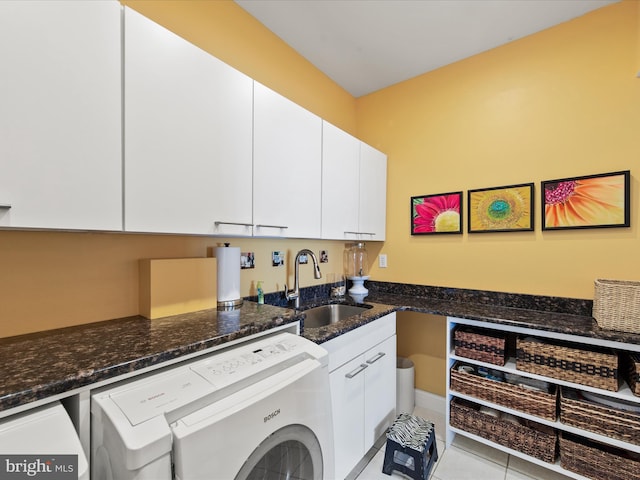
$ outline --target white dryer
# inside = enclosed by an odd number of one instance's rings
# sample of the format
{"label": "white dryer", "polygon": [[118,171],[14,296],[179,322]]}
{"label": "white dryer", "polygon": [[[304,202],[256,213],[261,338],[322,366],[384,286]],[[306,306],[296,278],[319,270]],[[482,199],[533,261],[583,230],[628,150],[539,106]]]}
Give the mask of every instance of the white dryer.
{"label": "white dryer", "polygon": [[309,480],[333,479],[334,469],[331,408],[327,352],[313,342],[289,333],[281,333],[241,345],[219,353],[92,394],[91,408],[92,418],[92,480],[168,480],[173,478],[181,480],[232,480],[285,478]]}
{"label": "white dryer", "polygon": [[[65,409],[58,400],[50,404],[8,417],[0,421],[0,452],[3,456],[3,464],[0,470],[0,478],[29,478],[34,477],[77,478],[81,480],[89,480],[88,464],[82,446],[73,424]],[[8,460],[9,455],[15,455],[16,459]],[[9,472],[10,463],[14,464]],[[27,467],[32,471],[27,471]]]}

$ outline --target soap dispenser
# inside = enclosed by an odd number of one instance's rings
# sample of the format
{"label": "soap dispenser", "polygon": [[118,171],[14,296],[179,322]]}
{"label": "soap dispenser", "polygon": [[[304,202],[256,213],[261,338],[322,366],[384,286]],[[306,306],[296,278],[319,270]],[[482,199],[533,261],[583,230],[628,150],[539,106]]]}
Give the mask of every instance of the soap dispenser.
{"label": "soap dispenser", "polygon": [[264,304],[264,294],[262,286],[262,281],[258,281],[257,284],[257,294],[258,304],[260,305]]}

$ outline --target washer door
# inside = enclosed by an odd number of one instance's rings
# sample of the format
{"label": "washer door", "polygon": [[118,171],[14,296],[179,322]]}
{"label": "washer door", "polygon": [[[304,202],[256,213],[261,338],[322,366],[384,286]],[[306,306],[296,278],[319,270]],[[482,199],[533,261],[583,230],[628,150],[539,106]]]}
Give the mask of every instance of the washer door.
{"label": "washer door", "polygon": [[323,466],[322,451],[317,438],[309,428],[301,425],[289,425],[275,432],[265,439],[252,453],[236,476],[235,480],[264,480],[277,478],[303,480],[323,480]]}

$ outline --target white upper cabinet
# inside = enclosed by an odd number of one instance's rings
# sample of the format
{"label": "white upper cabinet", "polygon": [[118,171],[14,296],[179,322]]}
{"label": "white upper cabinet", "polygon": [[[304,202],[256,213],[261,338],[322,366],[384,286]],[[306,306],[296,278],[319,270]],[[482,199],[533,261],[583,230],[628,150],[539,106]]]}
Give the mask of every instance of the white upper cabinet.
{"label": "white upper cabinet", "polygon": [[322,119],[257,82],[254,83],[254,145],[253,192],[254,236],[281,236],[295,238],[320,238],[321,206],[321,175]]}
{"label": "white upper cabinet", "polygon": [[[125,148],[125,230],[130,231],[197,234],[252,235],[252,136],[253,80],[161,26],[125,7]],[[283,185],[273,185],[274,190]]]}
{"label": "white upper cabinet", "polygon": [[386,155],[361,141],[360,159],[359,224],[360,239],[379,240],[385,240],[386,218],[387,159]]}
{"label": "white upper cabinet", "polygon": [[386,155],[329,123],[324,120],[323,125],[322,183],[322,239],[385,240],[386,212]]}
{"label": "white upper cabinet", "polygon": [[356,239],[358,228],[359,200],[359,169],[360,141],[342,130],[324,120],[323,125],[322,181],[322,238],[329,239]]}
{"label": "white upper cabinet", "polygon": [[121,57],[120,4],[116,1],[4,1],[0,2],[0,57],[3,63],[0,78],[0,227],[99,230],[122,230],[121,91]]}

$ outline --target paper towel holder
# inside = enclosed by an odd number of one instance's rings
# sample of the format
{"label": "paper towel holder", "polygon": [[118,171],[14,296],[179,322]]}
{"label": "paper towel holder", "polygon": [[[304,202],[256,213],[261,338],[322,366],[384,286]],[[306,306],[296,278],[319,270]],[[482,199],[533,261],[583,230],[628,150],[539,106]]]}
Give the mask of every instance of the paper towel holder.
{"label": "paper towel holder", "polygon": [[[235,263],[237,255],[237,271],[235,265],[229,272],[228,267],[228,262],[223,262],[218,258],[217,268],[218,278],[217,310],[223,311],[230,310],[234,310],[240,308],[243,304],[243,300],[240,296],[240,254],[238,248],[229,248],[230,244],[225,242],[223,247],[216,248],[216,257],[220,257],[221,251],[230,250],[234,250],[234,255],[230,260]],[[230,292],[226,281],[222,280],[223,274],[227,279],[230,274],[233,274],[234,278],[231,282],[231,292]]]}
{"label": "paper towel holder", "polygon": [[240,308],[243,304],[243,299],[239,299],[235,300],[219,301],[217,303],[217,310],[223,311],[230,310],[234,310]]}

